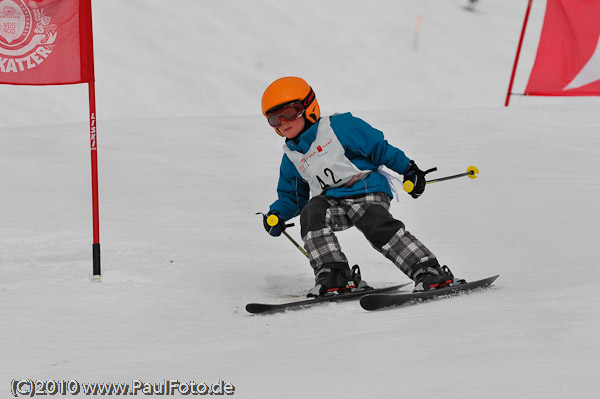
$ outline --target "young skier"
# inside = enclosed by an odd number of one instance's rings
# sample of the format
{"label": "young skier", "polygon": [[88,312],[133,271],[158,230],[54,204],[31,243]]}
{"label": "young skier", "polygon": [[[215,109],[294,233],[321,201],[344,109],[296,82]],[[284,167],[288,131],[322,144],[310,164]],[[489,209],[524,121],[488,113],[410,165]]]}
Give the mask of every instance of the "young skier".
{"label": "young skier", "polygon": [[312,89],[303,79],[296,77],[284,77],[273,82],[262,95],[262,111],[268,122],[285,141],[277,189],[278,197],[264,217],[264,227],[271,236],[279,236],[286,228],[286,221],[300,214],[301,236],[315,275],[315,287],[309,291],[308,296],[319,296],[336,291],[340,293],[349,289],[362,289],[367,285],[360,277],[358,267],[351,269],[334,233],[355,226],[363,233],[372,246],[390,260],[415,283],[415,291],[433,290],[452,284],[455,278],[446,266],[441,267],[433,253],[405,229],[405,225],[389,213],[390,201],[393,196],[388,179],[378,171],[382,165],[404,176],[404,181],[410,180],[415,186],[410,196],[417,198],[425,191],[425,173],[400,150],[387,142],[382,132],[348,113],[321,117],[319,105]]}

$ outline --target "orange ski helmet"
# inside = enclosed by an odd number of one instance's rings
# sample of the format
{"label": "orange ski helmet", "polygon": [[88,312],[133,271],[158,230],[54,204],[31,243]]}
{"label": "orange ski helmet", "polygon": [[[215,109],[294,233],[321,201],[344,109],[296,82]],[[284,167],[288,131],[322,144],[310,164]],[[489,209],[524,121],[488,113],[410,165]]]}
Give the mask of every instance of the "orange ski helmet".
{"label": "orange ski helmet", "polygon": [[[312,123],[317,122],[320,117],[320,109],[315,95],[311,87],[302,78],[296,77],[284,77],[276,80],[268,86],[263,94],[261,103],[263,116],[266,116],[272,110],[285,104],[297,101],[302,101],[305,111],[304,115],[307,120]],[[280,135],[282,135],[276,127],[276,132]]]}

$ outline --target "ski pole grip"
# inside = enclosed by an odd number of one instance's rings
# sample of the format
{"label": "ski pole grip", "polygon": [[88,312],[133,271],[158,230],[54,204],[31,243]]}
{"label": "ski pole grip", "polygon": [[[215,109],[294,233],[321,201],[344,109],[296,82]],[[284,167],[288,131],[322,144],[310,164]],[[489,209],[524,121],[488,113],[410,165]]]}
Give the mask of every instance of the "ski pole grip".
{"label": "ski pole grip", "polygon": [[267,217],[267,224],[272,227],[277,225],[279,222],[279,218],[277,215],[273,214]]}
{"label": "ski pole grip", "polygon": [[[279,220],[280,220],[278,216],[274,214],[273,214],[267,217],[267,224],[272,227],[276,226],[279,222]],[[284,227],[293,227],[294,225],[294,223],[289,223],[284,225],[286,226]]]}
{"label": "ski pole grip", "polygon": [[[414,184],[412,181],[408,180],[403,183],[403,188],[405,192],[410,193],[414,190]],[[427,175],[427,174],[432,172],[437,171],[437,167],[436,167],[429,169],[424,172],[423,171],[423,175]]]}

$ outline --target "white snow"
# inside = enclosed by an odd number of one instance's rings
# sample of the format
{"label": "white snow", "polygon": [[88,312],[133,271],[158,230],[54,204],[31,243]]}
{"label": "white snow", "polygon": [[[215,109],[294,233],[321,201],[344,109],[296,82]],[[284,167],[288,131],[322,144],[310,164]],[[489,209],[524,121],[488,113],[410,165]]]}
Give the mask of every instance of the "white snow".
{"label": "white snow", "polygon": [[[597,363],[600,353],[600,295],[598,206],[600,157],[598,98],[512,98],[509,109],[503,105],[526,5],[524,1],[478,2],[475,13],[463,10],[465,0],[293,1],[94,0],[102,261],[102,283],[91,283],[92,241],[87,86],[39,87],[0,86],[0,354],[0,396],[9,398],[11,379],[75,379],[81,382],[160,382],[167,379],[213,383],[221,379],[234,385],[238,398],[434,398],[594,398],[600,386]],[[260,113],[260,95],[272,80],[284,75],[302,75],[314,88],[324,114],[350,111],[385,132],[387,139],[417,161],[422,168],[439,167],[438,176],[461,173],[471,164],[481,169],[478,180],[462,179],[431,185],[417,202],[404,194],[391,210],[460,277],[473,280],[500,273],[493,290],[399,309],[368,313],[354,301],[268,316],[251,316],[243,309],[247,302],[282,302],[303,296],[313,283],[312,271],[302,254],[285,239],[268,237],[256,212],[265,211],[274,199],[282,144]],[[375,251],[355,229],[339,235],[350,261],[361,265],[364,279],[376,286],[407,282],[408,278]],[[513,92],[523,92],[534,57],[545,8],[535,1]],[[415,50],[416,18],[422,21]],[[299,240],[298,226],[288,231]]]}

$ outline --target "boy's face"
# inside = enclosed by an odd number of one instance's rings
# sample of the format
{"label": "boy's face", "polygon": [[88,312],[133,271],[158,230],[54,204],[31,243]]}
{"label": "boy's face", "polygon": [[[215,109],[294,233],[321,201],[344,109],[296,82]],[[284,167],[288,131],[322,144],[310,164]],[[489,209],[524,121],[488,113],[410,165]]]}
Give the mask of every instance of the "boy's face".
{"label": "boy's face", "polygon": [[306,121],[303,115],[299,117],[290,121],[283,119],[281,125],[278,129],[286,138],[292,139],[296,137],[301,133],[305,126]]}

